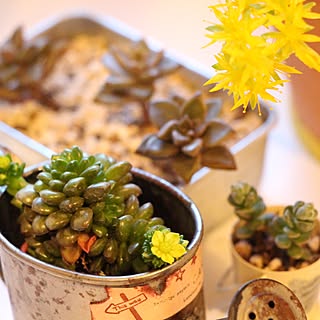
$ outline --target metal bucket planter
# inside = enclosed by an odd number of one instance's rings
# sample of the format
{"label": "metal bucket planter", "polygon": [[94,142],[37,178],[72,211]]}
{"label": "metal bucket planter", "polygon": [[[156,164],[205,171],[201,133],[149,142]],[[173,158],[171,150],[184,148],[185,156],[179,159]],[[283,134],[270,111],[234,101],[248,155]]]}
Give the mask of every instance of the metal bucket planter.
{"label": "metal bucket planter", "polygon": [[[42,262],[22,252],[19,248],[23,240],[19,233],[19,229],[16,222],[19,211],[10,204],[10,198],[5,192],[0,199],[0,251],[3,277],[8,288],[15,320],[48,320],[52,319],[93,320],[131,319],[135,320],[162,319],[205,319],[205,310],[203,292],[203,274],[201,256],[201,243],[203,232],[203,227],[200,214],[193,202],[178,189],[161,179],[138,169],[133,169],[134,181],[143,189],[143,196],[140,202],[152,201],[156,214],[164,218],[167,226],[184,235],[189,241],[189,251],[174,264],[157,271],[135,275],[106,277],[83,274],[59,268]],[[39,167],[29,168],[29,176],[39,171]]]}

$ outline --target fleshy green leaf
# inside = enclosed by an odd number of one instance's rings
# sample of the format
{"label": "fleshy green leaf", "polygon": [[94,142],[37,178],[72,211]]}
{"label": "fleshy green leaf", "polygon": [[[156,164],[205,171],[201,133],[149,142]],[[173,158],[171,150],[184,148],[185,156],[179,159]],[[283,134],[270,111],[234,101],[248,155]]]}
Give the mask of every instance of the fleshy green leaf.
{"label": "fleshy green leaf", "polygon": [[190,100],[186,101],[185,105],[183,107],[182,113],[183,115],[187,115],[190,119],[195,120],[193,119],[198,119],[202,122],[204,120],[206,116],[207,108],[201,97],[200,93],[196,93]]}
{"label": "fleshy green leaf", "polygon": [[208,125],[207,129],[204,135],[203,136],[203,144],[205,148],[210,148],[222,142],[223,138],[224,139],[232,133],[234,133],[234,131],[232,127],[224,121],[216,119],[217,120],[212,120]]}
{"label": "fleshy green leaf", "polygon": [[182,147],[181,151],[188,156],[193,157],[195,157],[199,155],[202,149],[203,143],[202,139],[198,138],[196,139],[195,139],[191,142],[187,144]]}
{"label": "fleshy green leaf", "polygon": [[222,108],[222,99],[218,98],[211,98],[213,99],[208,99],[206,100],[207,110],[206,121],[209,121],[218,117],[221,112]]}
{"label": "fleshy green leaf", "polygon": [[232,153],[226,147],[222,146],[217,146],[210,148],[202,152],[201,163],[204,166],[217,169],[227,169],[231,170],[236,169],[236,165],[234,157]]}
{"label": "fleshy green leaf", "polygon": [[194,173],[195,173],[199,170],[201,166],[199,157],[192,158],[184,155],[179,154],[181,155],[176,156],[171,163],[174,170],[177,174],[178,176],[182,177],[184,181],[188,183],[191,179]]}
{"label": "fleshy green leaf", "polygon": [[166,123],[171,120],[178,119],[179,119],[180,115],[179,106],[173,101],[164,100],[160,101],[157,101],[149,104],[149,116],[150,120],[156,127],[160,128]]}
{"label": "fleshy green leaf", "polygon": [[143,140],[143,141],[139,147],[136,152],[143,155],[147,156],[153,159],[164,159],[177,155],[179,152],[179,148],[172,144],[166,142],[160,139],[156,136],[155,135],[151,135],[147,137]]}

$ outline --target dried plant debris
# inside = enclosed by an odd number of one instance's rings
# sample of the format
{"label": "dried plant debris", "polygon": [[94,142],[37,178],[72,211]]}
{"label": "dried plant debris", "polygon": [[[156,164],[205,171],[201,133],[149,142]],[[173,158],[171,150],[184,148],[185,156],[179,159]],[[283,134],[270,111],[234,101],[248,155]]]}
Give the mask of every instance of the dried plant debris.
{"label": "dried plant debris", "polygon": [[47,37],[40,37],[29,41],[25,39],[22,27],[18,27],[7,41],[3,45],[0,49],[0,99],[14,103],[23,101],[33,99],[46,106],[56,109],[60,107],[55,100],[53,96],[54,93],[46,90],[42,85],[45,79],[47,78],[54,67],[56,62],[64,52],[66,48],[66,43],[62,41],[57,41],[51,42]]}

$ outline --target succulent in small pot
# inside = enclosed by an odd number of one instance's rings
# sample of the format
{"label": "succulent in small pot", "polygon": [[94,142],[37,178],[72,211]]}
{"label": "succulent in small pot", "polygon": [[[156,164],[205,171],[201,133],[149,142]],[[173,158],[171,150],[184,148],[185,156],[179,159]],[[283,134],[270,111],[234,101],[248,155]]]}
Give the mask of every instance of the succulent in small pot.
{"label": "succulent in small pot", "polygon": [[235,132],[230,125],[218,117],[220,106],[218,99],[208,99],[205,101],[201,94],[197,92],[190,99],[186,100],[178,96],[174,96],[171,100],[161,100],[150,103],[149,112],[151,122],[160,130],[157,133],[146,136],[136,151],[137,153],[148,157],[157,161],[157,163],[165,162],[166,166],[175,177],[180,180],[180,184],[188,183],[191,179],[194,173],[204,166],[212,168],[227,169],[236,169],[235,159],[226,144],[227,140],[234,136]]}
{"label": "succulent in small pot", "polygon": [[140,40],[135,42],[131,45],[124,48],[116,45],[111,46],[108,53],[104,57],[103,62],[111,73],[108,77],[97,95],[96,100],[105,103],[122,103],[130,101],[135,101],[142,105],[144,113],[144,121],[149,123],[147,103],[153,94],[156,80],[169,74],[177,70],[181,65],[165,57],[164,51],[152,51],[144,40]]}
{"label": "succulent in small pot", "polygon": [[283,282],[297,294],[307,311],[310,311],[318,296],[320,281],[319,267],[320,263],[320,230],[318,216],[318,212],[311,203],[297,201],[293,205],[272,207],[267,206],[254,187],[244,182],[238,182],[231,186],[231,191],[228,198],[229,203],[234,207],[234,211],[239,220],[235,225],[232,234],[232,249],[236,279],[241,282],[258,277],[268,277]]}
{"label": "succulent in small pot", "polygon": [[56,62],[66,50],[66,43],[64,40],[51,42],[46,37],[42,37],[31,40],[25,39],[22,27],[18,27],[7,41],[1,46],[0,53],[0,99],[11,103],[15,103],[28,100],[33,99],[46,106],[56,109],[60,108],[60,106],[53,97],[53,92],[51,92],[42,85],[50,74]]}
{"label": "succulent in small pot", "polygon": [[[93,316],[97,319],[104,319],[107,314],[111,320],[118,308],[112,302],[126,303],[123,296],[136,295],[141,303],[145,301],[139,309],[142,314],[149,314],[153,303],[161,305],[162,310],[158,318],[185,319],[192,314],[199,314],[199,319],[204,319],[203,294],[201,289],[202,277],[199,262],[195,263],[199,252],[194,237],[201,237],[201,232],[197,224],[202,222],[200,216],[193,216],[195,208],[189,203],[182,204],[184,195],[178,190],[171,190],[172,186],[151,175],[137,171],[127,161],[117,161],[102,154],[87,155],[77,146],[52,156],[51,162],[45,162],[40,169],[26,179],[21,176],[24,166],[12,163],[9,155],[0,157],[0,171],[2,184],[7,186],[7,195],[11,194],[11,202],[18,212],[17,217],[18,224],[12,220],[14,213],[3,212],[2,217],[0,237],[1,262],[4,266],[4,276],[10,290],[15,291],[17,283],[8,274],[10,262],[18,266],[20,262],[29,266],[36,278],[41,278],[41,290],[46,293],[43,299],[57,300],[62,291],[67,293],[68,308],[57,311],[60,318],[89,319]],[[194,278],[196,285],[188,303],[180,302],[178,308],[174,310],[172,302],[168,309],[162,307],[163,301],[177,292],[172,279],[180,275],[180,279],[183,283],[183,273],[195,272]],[[55,311],[58,306],[49,306],[47,312],[42,307],[43,303],[38,303],[37,292],[33,292],[33,281],[28,273],[28,279],[20,279],[19,283],[31,282],[30,294],[21,304],[27,305],[28,299],[33,301],[43,320]],[[171,227],[184,218],[169,213],[170,205],[177,214],[185,213],[188,221],[188,229],[177,225],[177,229],[186,231],[186,237],[165,225],[166,219]],[[18,305],[16,312],[17,320],[25,316],[25,312]],[[156,204],[156,212],[163,210],[158,217],[154,215],[153,199]],[[20,247],[18,254],[8,241]],[[79,309],[74,307],[75,303],[85,305]],[[30,310],[26,319],[32,319],[33,314]],[[13,299],[22,299],[12,293]],[[19,234],[14,235],[13,230],[19,230]],[[55,289],[48,290],[51,284]],[[108,300],[105,299],[106,289]]]}

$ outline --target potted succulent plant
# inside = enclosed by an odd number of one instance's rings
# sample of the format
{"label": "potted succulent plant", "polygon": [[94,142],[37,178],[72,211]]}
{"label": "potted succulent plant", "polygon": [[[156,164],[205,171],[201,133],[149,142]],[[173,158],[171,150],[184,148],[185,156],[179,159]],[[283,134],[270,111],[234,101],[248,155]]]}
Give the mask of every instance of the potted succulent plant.
{"label": "potted succulent plant", "polygon": [[96,100],[107,104],[114,103],[122,104],[125,102],[132,101],[141,105],[143,110],[143,116],[142,123],[149,123],[148,102],[154,93],[155,89],[155,83],[158,79],[176,71],[181,66],[172,60],[166,58],[163,50],[157,51],[152,51],[144,40],[135,41],[131,46],[127,46],[114,45],[109,48],[109,52],[104,56],[103,60],[105,67],[109,69],[111,73],[96,96]]}
{"label": "potted succulent plant", "polygon": [[0,83],[0,100],[6,101],[12,103],[16,103],[33,99],[46,106],[56,110],[60,108],[59,103],[55,100],[53,92],[44,87],[44,83],[52,71],[57,61],[63,54],[67,48],[66,42],[62,40],[52,42],[46,37],[39,38],[33,41],[26,40],[22,27],[18,27],[6,42],[1,46],[0,71],[1,76]]}
{"label": "potted succulent plant", "polygon": [[252,186],[244,182],[239,182],[232,185],[228,200],[233,207],[238,220],[232,231],[232,250],[234,265],[234,271],[237,283],[260,277],[272,278],[285,284],[295,292],[308,312],[312,309],[318,296],[320,281],[319,267],[320,263],[320,229],[317,211],[312,204],[299,201],[292,205],[275,207],[267,207],[262,198]]}
{"label": "potted succulent plant", "polygon": [[215,169],[225,169],[232,170],[236,169],[236,165],[234,157],[227,143],[234,137],[235,131],[231,125],[219,118],[219,114],[221,110],[221,105],[217,99],[206,99],[199,93],[197,93],[188,100],[175,96],[167,100],[159,100],[151,101],[149,109],[150,119],[151,123],[159,130],[156,133],[147,135],[143,140],[136,152],[140,154],[151,158],[159,165],[165,168],[163,171],[169,173],[167,179],[173,181],[178,185],[184,185],[189,182],[195,173],[203,167],[207,167]]}
{"label": "potted succulent plant", "polygon": [[[3,273],[12,301],[15,319],[71,319],[116,319],[126,316],[136,319],[146,319],[152,314],[154,319],[187,319],[192,316],[205,320],[205,311],[203,301],[200,244],[202,233],[202,224],[200,215],[193,203],[180,191],[168,183],[152,175],[132,167],[129,162],[115,160],[102,154],[87,155],[78,147],[72,147],[52,156],[51,160],[33,168],[29,168],[24,177],[25,165],[13,162],[10,155],[0,156],[0,182],[2,186],[0,248]],[[170,231],[174,228],[180,232]]]}

